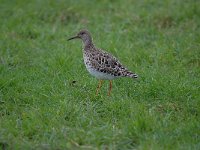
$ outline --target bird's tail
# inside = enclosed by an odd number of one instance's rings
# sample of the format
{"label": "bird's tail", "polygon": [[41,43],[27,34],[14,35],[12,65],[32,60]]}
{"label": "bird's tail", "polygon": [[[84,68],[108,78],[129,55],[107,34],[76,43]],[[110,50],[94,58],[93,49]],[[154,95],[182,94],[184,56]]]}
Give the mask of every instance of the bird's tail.
{"label": "bird's tail", "polygon": [[125,75],[127,77],[134,78],[138,78],[138,75],[129,71],[127,71]]}

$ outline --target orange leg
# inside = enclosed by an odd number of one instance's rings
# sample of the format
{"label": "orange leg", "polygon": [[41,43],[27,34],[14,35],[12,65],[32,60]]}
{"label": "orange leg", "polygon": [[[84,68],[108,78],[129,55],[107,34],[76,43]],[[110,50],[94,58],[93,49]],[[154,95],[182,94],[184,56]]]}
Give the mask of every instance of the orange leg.
{"label": "orange leg", "polygon": [[99,80],[99,82],[98,86],[96,90],[96,95],[98,95],[98,93],[102,85],[103,81],[104,80]]}
{"label": "orange leg", "polygon": [[110,79],[110,84],[108,85],[110,85],[109,89],[108,96],[110,96],[112,88],[112,81]]}

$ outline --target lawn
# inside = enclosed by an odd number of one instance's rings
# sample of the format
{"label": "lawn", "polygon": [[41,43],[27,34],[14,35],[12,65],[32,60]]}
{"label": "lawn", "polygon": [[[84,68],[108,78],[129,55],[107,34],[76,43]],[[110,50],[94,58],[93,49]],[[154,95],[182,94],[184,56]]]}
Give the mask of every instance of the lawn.
{"label": "lawn", "polygon": [[[77,149],[129,149],[148,150],[171,149],[200,150],[200,6],[200,1],[194,0],[117,0],[108,1],[104,0],[99,1],[51,0],[0,0],[0,149],[46,149],[50,150]],[[67,41],[68,38],[76,34],[81,29],[87,29],[91,32],[95,45],[113,54],[128,68],[139,75],[138,79],[123,78],[114,80],[111,96],[107,96],[109,82],[105,81],[99,95],[95,97],[95,90],[99,81],[88,73],[84,65],[82,55],[81,40]]]}

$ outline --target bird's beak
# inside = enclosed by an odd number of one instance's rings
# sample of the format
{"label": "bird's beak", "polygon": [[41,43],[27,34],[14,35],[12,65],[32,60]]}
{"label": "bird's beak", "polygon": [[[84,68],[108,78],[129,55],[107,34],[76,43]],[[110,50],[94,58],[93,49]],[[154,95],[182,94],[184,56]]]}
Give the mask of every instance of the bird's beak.
{"label": "bird's beak", "polygon": [[77,36],[72,37],[68,39],[68,41],[74,39],[79,38],[78,34]]}

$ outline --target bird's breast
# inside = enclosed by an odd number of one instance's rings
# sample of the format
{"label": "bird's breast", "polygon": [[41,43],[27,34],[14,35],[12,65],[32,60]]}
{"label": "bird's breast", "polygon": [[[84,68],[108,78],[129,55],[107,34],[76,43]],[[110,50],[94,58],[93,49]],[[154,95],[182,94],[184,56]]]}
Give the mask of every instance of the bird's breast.
{"label": "bird's breast", "polygon": [[99,70],[95,67],[98,67],[93,64],[95,63],[93,63],[91,58],[85,54],[84,55],[84,62],[87,70],[91,75],[96,77],[98,79],[108,80],[112,80],[112,79],[116,78],[116,77],[110,74],[105,73],[98,71]]}

